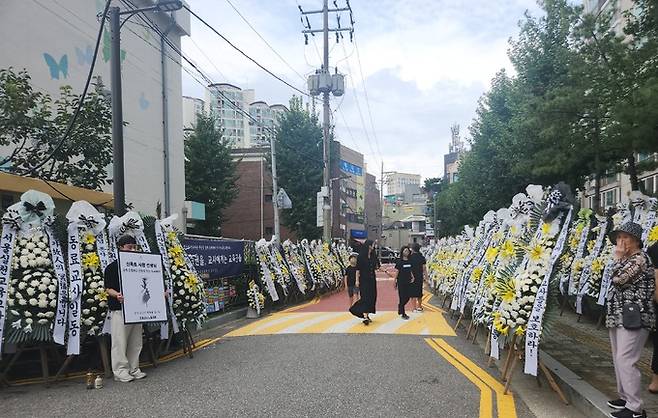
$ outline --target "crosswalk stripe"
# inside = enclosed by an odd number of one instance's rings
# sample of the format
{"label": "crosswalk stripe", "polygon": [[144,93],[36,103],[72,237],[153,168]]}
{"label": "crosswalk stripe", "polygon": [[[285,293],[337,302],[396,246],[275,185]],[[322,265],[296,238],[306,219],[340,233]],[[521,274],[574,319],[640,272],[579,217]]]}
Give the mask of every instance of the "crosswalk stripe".
{"label": "crosswalk stripe", "polygon": [[327,326],[327,324],[332,324],[339,320],[344,322],[345,318],[345,312],[332,312],[318,315],[305,321],[289,327],[281,331],[280,334],[301,333],[318,333],[323,331]]}
{"label": "crosswalk stripe", "polygon": [[320,322],[309,326],[302,329],[299,333],[330,333],[332,328],[337,325],[348,324],[353,325],[356,318],[349,313],[341,312],[340,315],[333,317]]}
{"label": "crosswalk stripe", "polygon": [[289,319],[291,317],[297,317],[302,314],[296,313],[284,314],[276,313],[270,316],[253,322],[245,326],[235,330],[227,334],[227,336],[236,336],[253,335],[253,332],[257,331],[269,325],[277,323],[281,321]]}
{"label": "crosswalk stripe", "polygon": [[372,317],[373,321],[367,326],[360,322],[361,323],[356,324],[348,330],[348,333],[377,333],[378,329],[387,322],[393,319],[397,316],[397,312],[382,312]]}
{"label": "crosswalk stripe", "polygon": [[270,323],[262,327],[255,330],[252,334],[254,335],[258,335],[277,334],[283,330],[289,327],[312,318],[314,315],[305,314],[298,316],[297,315],[293,316],[290,314],[285,314],[282,318],[274,323]]}

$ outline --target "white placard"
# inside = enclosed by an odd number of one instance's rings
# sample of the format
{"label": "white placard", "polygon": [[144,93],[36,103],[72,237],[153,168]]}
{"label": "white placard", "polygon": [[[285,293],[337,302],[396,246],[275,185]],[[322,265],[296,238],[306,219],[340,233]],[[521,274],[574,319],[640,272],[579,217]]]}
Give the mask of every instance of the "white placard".
{"label": "white placard", "polygon": [[122,306],[125,324],[138,323],[163,322],[167,321],[167,305],[165,299],[165,289],[161,254],[142,253],[138,252],[118,251],[118,264],[121,289],[124,299]]}

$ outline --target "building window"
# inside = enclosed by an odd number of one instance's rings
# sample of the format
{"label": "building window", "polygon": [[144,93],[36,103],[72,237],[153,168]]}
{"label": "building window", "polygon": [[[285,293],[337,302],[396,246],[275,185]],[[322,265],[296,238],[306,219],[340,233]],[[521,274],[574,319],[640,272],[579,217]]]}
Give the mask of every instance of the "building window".
{"label": "building window", "polygon": [[657,192],[658,186],[657,181],[658,183],[658,175],[654,175],[646,178],[642,181],[644,185],[644,189],[645,193],[649,193],[652,194]]}
{"label": "building window", "polygon": [[618,203],[618,190],[619,189],[616,188],[606,191],[601,194],[601,200],[603,204],[606,208],[614,206]]}

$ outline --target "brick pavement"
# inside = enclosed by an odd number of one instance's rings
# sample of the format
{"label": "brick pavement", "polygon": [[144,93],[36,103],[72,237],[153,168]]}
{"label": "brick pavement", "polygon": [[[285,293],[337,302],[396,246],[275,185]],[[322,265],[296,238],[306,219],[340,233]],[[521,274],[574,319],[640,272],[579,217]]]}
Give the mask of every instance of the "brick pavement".
{"label": "brick pavement", "polygon": [[[563,316],[557,318],[556,323],[552,324],[551,332],[547,335],[542,343],[542,349],[572,371],[603,393],[611,398],[616,398],[616,383],[607,328],[596,329],[596,324],[590,318],[582,317],[581,322],[577,321],[577,315],[571,311],[565,311]],[[648,387],[651,374],[650,364],[653,349],[650,340],[645,348],[638,366],[642,372],[644,388]],[[645,391],[643,396],[648,416],[658,417],[658,396]]]}

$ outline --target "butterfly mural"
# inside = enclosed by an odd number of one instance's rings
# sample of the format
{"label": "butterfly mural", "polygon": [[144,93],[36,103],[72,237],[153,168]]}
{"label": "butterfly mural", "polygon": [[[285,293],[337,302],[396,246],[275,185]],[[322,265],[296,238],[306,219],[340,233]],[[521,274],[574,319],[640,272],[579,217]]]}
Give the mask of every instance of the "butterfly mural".
{"label": "butterfly mural", "polygon": [[147,110],[150,105],[150,101],[146,99],[146,98],[143,92],[142,92],[139,98],[139,105],[142,110]]}
{"label": "butterfly mural", "polygon": [[66,54],[62,55],[58,61],[49,54],[47,53],[43,53],[43,56],[48,67],[50,73],[51,79],[60,79],[60,73],[62,74],[62,78],[68,78],[68,58]]}
{"label": "butterfly mural", "polygon": [[88,45],[83,49],[76,47],[75,48],[77,59],[78,64],[81,66],[91,65],[93,58],[93,49],[91,45]]}
{"label": "butterfly mural", "polygon": [[[108,30],[104,30],[103,35],[103,46],[102,51],[103,59],[106,63],[110,60],[111,56],[111,35]],[[126,55],[126,51],[122,48],[120,52],[121,62],[125,61]]]}

